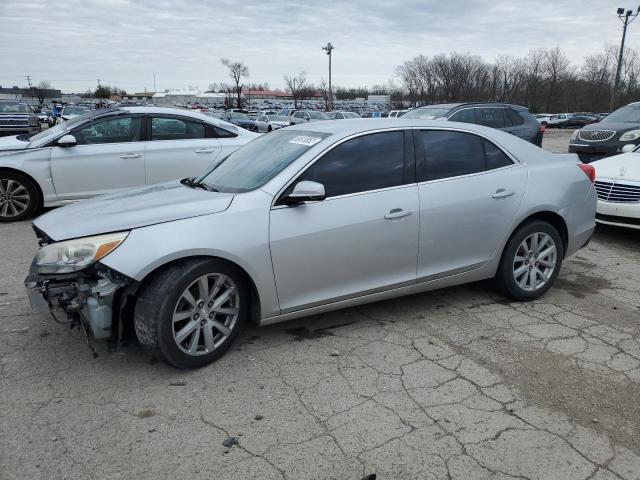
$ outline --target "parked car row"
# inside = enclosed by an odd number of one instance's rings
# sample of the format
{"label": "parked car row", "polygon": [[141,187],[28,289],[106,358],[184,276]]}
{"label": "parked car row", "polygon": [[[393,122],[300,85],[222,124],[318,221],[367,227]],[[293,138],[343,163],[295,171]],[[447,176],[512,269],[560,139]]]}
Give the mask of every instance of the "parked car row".
{"label": "parked car row", "polygon": [[586,125],[598,122],[607,115],[605,114],[579,113],[568,114],[570,113],[565,113],[561,114],[539,114],[535,115],[536,120],[541,124],[551,128],[580,128]]}

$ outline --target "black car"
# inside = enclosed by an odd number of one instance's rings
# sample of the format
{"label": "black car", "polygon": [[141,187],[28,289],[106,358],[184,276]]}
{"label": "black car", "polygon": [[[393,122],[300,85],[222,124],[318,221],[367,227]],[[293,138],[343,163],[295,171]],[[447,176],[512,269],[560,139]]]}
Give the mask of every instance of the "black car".
{"label": "black car", "polygon": [[575,114],[569,116],[565,121],[555,126],[562,128],[581,128],[587,125],[599,122],[599,118],[595,116],[583,114]]}
{"label": "black car", "polygon": [[247,114],[238,112],[228,111],[223,114],[222,119],[226,121],[251,131],[257,131],[257,127],[254,120],[251,119]]}
{"label": "black car", "polygon": [[443,119],[460,122],[477,124],[498,129],[524,139],[536,145],[541,147],[543,135],[545,129],[525,107],[502,103],[452,103],[419,107],[409,111],[402,117],[409,119]]}
{"label": "black car", "polygon": [[640,102],[635,102],[617,110],[603,118],[599,123],[587,125],[573,133],[568,149],[569,153],[577,153],[581,161],[587,163],[621,153],[624,146],[629,144],[636,145],[640,144]]}

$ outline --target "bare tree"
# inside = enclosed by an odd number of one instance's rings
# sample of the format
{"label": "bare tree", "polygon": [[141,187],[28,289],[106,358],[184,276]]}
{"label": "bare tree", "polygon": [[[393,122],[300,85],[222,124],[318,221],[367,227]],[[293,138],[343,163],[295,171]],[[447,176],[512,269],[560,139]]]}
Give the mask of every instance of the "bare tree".
{"label": "bare tree", "polygon": [[241,97],[243,85],[241,83],[243,78],[247,78],[249,75],[249,71],[247,65],[241,62],[233,62],[226,58],[222,58],[221,62],[224,66],[228,68],[230,77],[234,81],[235,85],[235,89],[237,96],[237,107],[240,108],[242,107],[242,102]]}
{"label": "bare tree", "polygon": [[318,87],[318,92],[322,95],[324,107],[325,111],[329,111],[329,94],[328,85],[325,79],[323,78],[322,78]]}
{"label": "bare tree", "polygon": [[292,77],[286,75],[283,77],[288,89],[292,96],[294,101],[294,108],[298,108],[298,101],[303,97],[301,97],[304,92],[306,81],[306,74],[303,70],[299,74]]}
{"label": "bare tree", "polygon": [[38,100],[39,104],[43,104],[46,98],[47,90],[51,90],[51,82],[44,80],[39,82],[33,90],[33,94]]}

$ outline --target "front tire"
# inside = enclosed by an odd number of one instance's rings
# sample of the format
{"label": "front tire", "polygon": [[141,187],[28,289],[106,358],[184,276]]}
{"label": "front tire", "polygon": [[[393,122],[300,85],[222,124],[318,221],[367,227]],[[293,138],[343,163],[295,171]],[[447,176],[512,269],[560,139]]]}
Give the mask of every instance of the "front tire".
{"label": "front tire", "polygon": [[39,207],[40,203],[40,197],[38,189],[32,180],[25,176],[18,173],[10,172],[0,172],[0,222],[11,222],[24,220],[33,216]]}
{"label": "front tire", "polygon": [[142,346],[153,355],[178,368],[189,369],[205,366],[220,357],[231,345],[241,330],[249,314],[249,295],[247,283],[243,274],[237,267],[217,259],[199,259],[181,261],[155,275],[142,291],[137,300],[134,318],[135,331]]}
{"label": "front tire", "polygon": [[551,287],[558,275],[564,255],[564,250],[562,240],[556,228],[544,221],[534,220],[520,227],[511,237],[506,246],[495,278],[495,282],[499,290],[507,296],[520,301],[529,301],[539,298]]}

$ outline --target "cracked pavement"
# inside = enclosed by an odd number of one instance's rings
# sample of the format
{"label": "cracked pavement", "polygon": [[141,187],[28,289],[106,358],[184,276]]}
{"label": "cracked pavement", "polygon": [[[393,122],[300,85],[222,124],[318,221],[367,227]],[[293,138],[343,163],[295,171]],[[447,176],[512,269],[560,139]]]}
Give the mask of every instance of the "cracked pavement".
{"label": "cracked pavement", "polygon": [[[599,226],[590,245],[565,262],[555,287],[539,301],[515,304],[495,293],[482,282],[339,311],[264,328],[249,327],[224,357],[202,370],[184,372],[150,360],[135,343],[93,359],[82,334],[32,314],[21,284],[37,245],[28,222],[0,225],[3,273],[0,277],[0,478],[59,479],[156,479],[160,478],[223,479],[360,479],[375,472],[378,479],[640,479],[640,232]],[[227,437],[236,437],[238,445],[222,446]]]}

